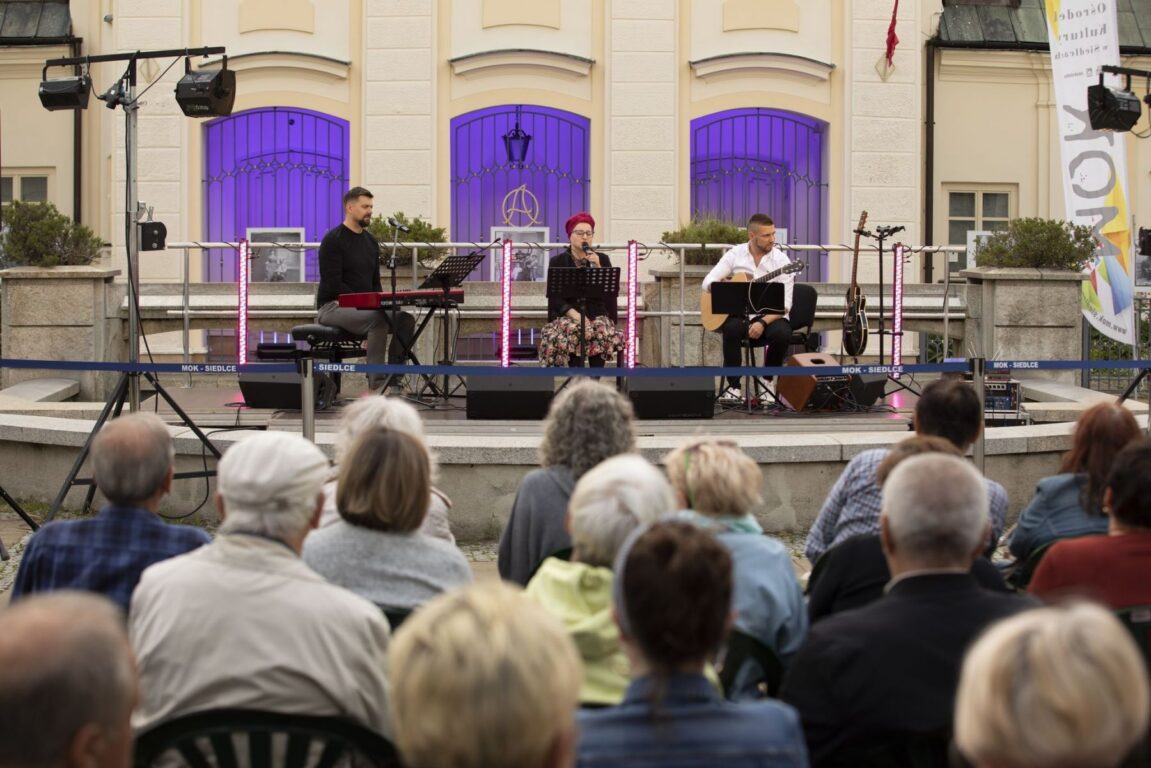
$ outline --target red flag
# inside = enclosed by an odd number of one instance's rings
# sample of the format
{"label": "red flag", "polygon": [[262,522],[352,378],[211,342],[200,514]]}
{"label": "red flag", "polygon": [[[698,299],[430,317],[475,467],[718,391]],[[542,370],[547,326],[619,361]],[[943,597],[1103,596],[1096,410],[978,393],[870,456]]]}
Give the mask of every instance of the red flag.
{"label": "red flag", "polygon": [[888,29],[886,41],[886,52],[885,56],[888,67],[893,67],[894,63],[893,60],[895,49],[899,41],[896,31],[897,16],[899,3],[899,0],[895,0],[890,24]]}

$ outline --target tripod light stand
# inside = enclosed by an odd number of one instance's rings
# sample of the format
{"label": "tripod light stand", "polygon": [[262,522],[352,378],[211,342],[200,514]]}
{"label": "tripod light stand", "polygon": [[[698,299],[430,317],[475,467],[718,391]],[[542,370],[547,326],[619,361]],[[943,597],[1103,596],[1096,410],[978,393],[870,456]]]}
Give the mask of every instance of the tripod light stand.
{"label": "tripod light stand", "polygon": [[[128,371],[123,372],[92,429],[46,517],[46,522],[54,519],[72,485],[89,485],[84,508],[90,507],[96,489],[90,480],[76,480],[89,452],[93,439],[107,420],[119,416],[126,400],[131,413],[140,410],[140,375],[144,376],[152,385],[157,395],[163,398],[185,425],[189,427],[206,449],[218,459],[222,454],[161,385],[153,373],[138,371],[140,335],[139,300],[139,235],[140,219],[144,209],[137,196],[138,101],[136,92],[137,64],[140,59],[183,57],[224,53],[224,47],[195,48],[48,60],[44,67],[84,65],[100,62],[127,61],[127,68],[114,85],[99,97],[111,109],[120,106],[125,115],[125,232],[127,256],[129,318],[128,339]],[[215,474],[214,470],[197,472],[176,473],[175,478],[205,477]]]}

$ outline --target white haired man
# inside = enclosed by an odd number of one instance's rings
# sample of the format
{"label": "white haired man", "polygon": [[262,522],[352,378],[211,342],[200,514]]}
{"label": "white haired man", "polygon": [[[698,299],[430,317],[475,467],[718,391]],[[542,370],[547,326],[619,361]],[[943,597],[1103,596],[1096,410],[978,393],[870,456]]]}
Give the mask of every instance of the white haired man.
{"label": "white haired man", "polygon": [[137,701],[137,676],[121,610],[107,598],[95,594],[65,590],[31,597],[0,611],[0,713],[0,768],[129,768],[133,741],[130,714]]}
{"label": "white haired man", "polygon": [[987,488],[983,477],[964,459],[939,452],[910,457],[898,465],[885,481],[879,532],[892,577],[882,598],[861,608],[836,614],[814,624],[785,678],[780,697],[799,711],[813,765],[849,765],[889,745],[905,743],[910,737],[939,738],[936,744],[945,753],[959,673],[966,647],[988,624],[1036,605],[1026,597],[983,590],[968,570],[986,545],[991,525],[987,513]]}
{"label": "white haired man", "polygon": [[137,729],[195,710],[236,707],[288,713],[344,716],[382,733],[388,733],[387,692],[384,670],[390,628],[380,611],[369,602],[322,579],[298,557],[306,534],[318,524],[323,502],[322,487],[328,471],[328,460],[316,446],[297,435],[264,431],[228,449],[219,465],[216,501],[222,524],[213,544],[146,570],[133,599],[130,617],[130,638],[139,658],[142,698],[133,720]]}
{"label": "white haired man", "polygon": [[111,420],[96,435],[90,450],[94,484],[109,501],[96,516],[86,519],[54,522],[45,526],[31,538],[11,593],[14,601],[28,594],[59,589],[85,590],[105,595],[127,612],[131,596],[144,569],[157,562],[195,549],[211,541],[209,534],[193,526],[166,524],[157,514],[161,500],[169,493],[173,474],[174,447],[167,425],[153,413],[138,413]]}

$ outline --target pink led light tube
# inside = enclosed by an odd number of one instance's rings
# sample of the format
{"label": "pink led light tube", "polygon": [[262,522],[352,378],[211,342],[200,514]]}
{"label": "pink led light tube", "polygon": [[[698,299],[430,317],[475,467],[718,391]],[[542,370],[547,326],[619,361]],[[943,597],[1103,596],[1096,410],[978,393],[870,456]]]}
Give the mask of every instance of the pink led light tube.
{"label": "pink led light tube", "polygon": [[511,281],[513,244],[510,239],[503,240],[502,257],[501,284],[501,367],[509,367],[510,363],[511,294]]}
{"label": "pink led light tube", "polygon": [[[893,366],[901,366],[902,362],[904,271],[904,258],[906,249],[903,244],[898,243],[893,246],[894,264],[893,291],[893,327],[892,358],[891,362]],[[898,379],[900,375],[897,371],[892,374],[893,378]]]}
{"label": "pink led light tube", "polygon": [[240,239],[238,245],[238,303],[237,326],[237,359],[239,364],[244,364],[248,362],[247,340],[248,336],[248,300],[250,253],[249,243],[247,239]]}
{"label": "pink led light tube", "polygon": [[627,300],[627,330],[625,363],[627,368],[634,368],[636,361],[636,340],[637,336],[636,317],[636,299],[638,279],[638,243],[634,240],[628,240],[628,258],[627,279],[628,283]]}

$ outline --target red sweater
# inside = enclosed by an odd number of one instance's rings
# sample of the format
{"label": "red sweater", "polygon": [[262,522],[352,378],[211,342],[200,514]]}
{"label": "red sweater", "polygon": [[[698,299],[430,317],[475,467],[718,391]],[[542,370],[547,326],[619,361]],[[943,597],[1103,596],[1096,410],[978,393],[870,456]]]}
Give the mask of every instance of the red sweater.
{"label": "red sweater", "polygon": [[1087,597],[1117,609],[1151,604],[1151,532],[1101,536],[1091,536],[1059,541],[1044,555],[1030,583],[1029,591],[1047,601],[1071,595]]}

